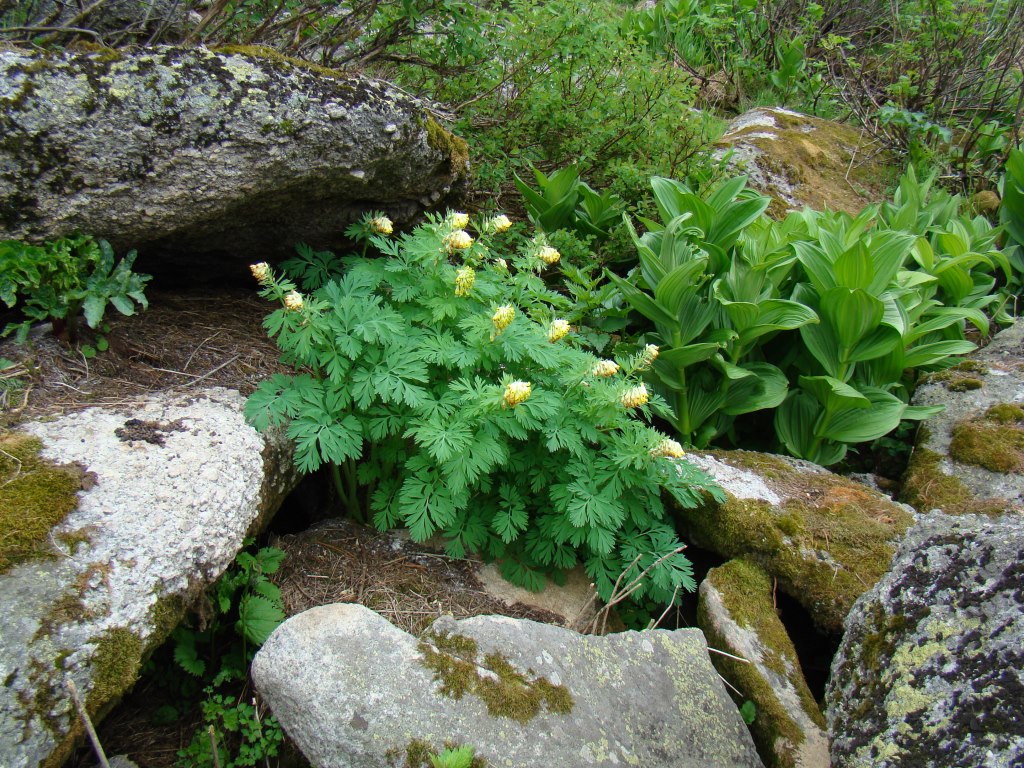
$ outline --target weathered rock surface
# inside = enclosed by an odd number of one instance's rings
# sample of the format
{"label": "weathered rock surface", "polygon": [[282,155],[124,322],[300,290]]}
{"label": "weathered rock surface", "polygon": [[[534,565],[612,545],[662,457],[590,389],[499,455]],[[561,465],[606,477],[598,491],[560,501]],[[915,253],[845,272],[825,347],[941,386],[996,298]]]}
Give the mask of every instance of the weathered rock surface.
{"label": "weathered rock surface", "polygon": [[689,454],[686,458],[712,476],[727,493],[727,502],[720,504],[709,499],[701,509],[676,510],[684,539],[729,559],[737,558],[756,563],[777,580],[778,588],[798,601],[808,611],[816,626],[825,633],[841,634],[844,618],[856,599],[886,572],[897,543],[912,521],[910,510],[878,492],[833,474],[815,464],[779,456],[742,451],[719,451]]}
{"label": "weathered rock surface", "polygon": [[946,405],[946,410],[923,423],[904,481],[903,498],[922,512],[937,509],[952,514],[967,512],[996,513],[1009,509],[1024,511],[1024,323],[1019,322],[995,336],[991,344],[975,353],[969,360],[932,376],[915,390],[914,405]]}
{"label": "weathered rock surface", "polygon": [[242,417],[243,396],[234,391],[216,388],[184,396],[159,393],[132,409],[90,408],[49,421],[24,424],[20,429],[43,440],[43,457],[63,463],[77,462],[94,475],[95,486],[80,493],[79,506],[52,532],[53,557],[25,562],[0,575],[0,603],[4,615],[0,645],[0,766],[60,765],[82,731],[65,684],[73,679],[94,718],[99,719],[135,681],[142,660],[177,625],[191,599],[220,575],[239,552],[244,537],[264,524],[296,481],[290,442],[280,433],[258,434]]}
{"label": "weathered rock surface", "polygon": [[837,768],[915,766],[922,768],[974,767],[1001,768],[1024,765],[1024,519],[1014,513],[995,520],[973,514],[956,517],[936,513],[926,516],[906,535],[889,573],[859,600],[851,613],[826,694],[834,764]]}
{"label": "weathered rock surface", "polygon": [[808,206],[819,210],[825,207],[856,213],[869,204],[882,198],[888,176],[884,157],[870,139],[852,126],[828,121],[780,108],[759,107],[744,113],[733,120],[718,143],[720,156],[732,150],[731,166],[748,175],[750,186],[775,199],[768,212],[780,219],[787,210],[798,210]]}
{"label": "weathered rock surface", "polygon": [[[217,277],[218,260],[234,255],[236,269],[257,260],[291,254],[298,241],[320,248],[340,247],[346,226],[369,209],[384,209],[397,221],[407,220],[426,206],[439,204],[468,171],[466,144],[443,129],[421,103],[383,82],[295,63],[261,49],[155,47],[134,52],[48,53],[0,50],[0,238],[41,240],[79,231],[109,240],[118,252],[137,247],[140,253],[138,270],[158,274],[194,267],[200,276]],[[162,257],[175,253],[175,261],[161,270]]]}
{"label": "weathered rock surface", "polygon": [[697,768],[761,765],[742,720],[709,661],[703,637],[698,630],[630,632],[602,637],[580,635],[564,628],[501,617],[438,620],[420,642],[360,605],[338,604],[311,609],[286,621],[259,651],[252,667],[253,680],[290,736],[316,768],[403,766],[409,749],[441,749],[446,740],[472,746],[489,764],[520,767],[633,765]]}
{"label": "weathered rock surface", "polygon": [[755,564],[737,559],[710,571],[700,586],[697,621],[711,647],[745,659],[744,663],[719,654],[711,654],[712,662],[725,679],[756,705],[756,715],[751,730],[760,755],[768,768],[826,768],[830,765],[828,740],[825,730],[825,720],[804,679],[795,648],[774,608],[771,578]]}

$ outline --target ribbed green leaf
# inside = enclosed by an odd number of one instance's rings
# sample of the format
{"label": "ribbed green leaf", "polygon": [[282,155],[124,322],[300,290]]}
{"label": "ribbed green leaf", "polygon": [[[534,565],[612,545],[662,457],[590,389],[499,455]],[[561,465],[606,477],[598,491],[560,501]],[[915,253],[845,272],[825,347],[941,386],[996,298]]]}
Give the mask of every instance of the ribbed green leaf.
{"label": "ribbed green leaf", "polygon": [[821,312],[832,327],[843,350],[852,350],[861,339],[878,327],[883,315],[884,307],[882,302],[877,298],[860,289],[834,288],[824,293],[821,298]]}
{"label": "ribbed green leaf", "polygon": [[785,400],[788,389],[788,382],[784,374],[775,366],[765,363],[750,363],[743,366],[753,375],[733,382],[728,389],[726,403],[722,410],[728,415],[735,416],[759,410],[777,407]]}
{"label": "ribbed green leaf", "polygon": [[837,411],[821,426],[820,433],[824,438],[843,443],[858,443],[870,441],[886,435],[898,426],[906,407],[905,403],[887,392],[874,388],[864,388],[863,393],[869,401],[869,407]]}
{"label": "ribbed green leaf", "polygon": [[943,362],[949,357],[967,354],[975,349],[976,345],[971,342],[952,340],[920,344],[905,351],[904,364],[907,368],[915,368],[932,365]]}
{"label": "ribbed green leaf", "polygon": [[851,386],[833,377],[827,376],[799,376],[799,384],[802,389],[813,397],[829,412],[852,409],[863,409],[870,406],[870,401],[865,395]]}

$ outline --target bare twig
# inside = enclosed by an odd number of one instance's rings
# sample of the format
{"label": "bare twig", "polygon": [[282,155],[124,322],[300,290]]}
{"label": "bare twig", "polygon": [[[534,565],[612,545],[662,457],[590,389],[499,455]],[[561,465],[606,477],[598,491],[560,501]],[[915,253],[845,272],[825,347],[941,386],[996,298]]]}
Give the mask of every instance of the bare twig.
{"label": "bare twig", "polygon": [[101,768],[111,768],[93,725],[79,694],[77,687],[72,679],[68,678],[65,683],[70,693],[76,709],[88,735],[100,764]]}

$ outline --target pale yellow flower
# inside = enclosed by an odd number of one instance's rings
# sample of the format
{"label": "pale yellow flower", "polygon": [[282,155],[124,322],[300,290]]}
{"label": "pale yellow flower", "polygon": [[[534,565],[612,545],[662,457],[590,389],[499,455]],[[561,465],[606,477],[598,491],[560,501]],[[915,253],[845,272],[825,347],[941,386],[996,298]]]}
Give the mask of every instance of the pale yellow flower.
{"label": "pale yellow flower", "polygon": [[504,258],[499,257],[495,259],[495,265],[499,270],[507,272],[508,270],[508,264]]}
{"label": "pale yellow flower", "polygon": [[548,334],[548,338],[549,342],[556,342],[568,334],[570,330],[570,325],[565,319],[554,319],[549,327]]}
{"label": "pale yellow flower", "polygon": [[508,384],[503,397],[504,407],[514,407],[528,399],[532,391],[532,386],[530,382],[525,382],[516,380]]}
{"label": "pale yellow flower", "polygon": [[657,446],[651,451],[651,455],[656,457],[677,458],[683,457],[685,453],[681,445],[676,441],[666,438],[659,442]]}
{"label": "pale yellow flower", "polygon": [[303,308],[304,303],[302,295],[298,292],[293,290],[284,297],[284,304],[287,310],[292,311],[297,311]]}
{"label": "pale yellow flower", "polygon": [[659,355],[659,347],[652,344],[647,344],[642,352],[641,351],[640,362],[641,368],[646,368],[650,367]]}
{"label": "pale yellow flower", "polygon": [[615,361],[606,359],[600,361],[594,368],[592,372],[594,376],[603,377],[609,377],[614,375],[619,372],[620,366]]}
{"label": "pale yellow flower", "polygon": [[510,229],[512,225],[511,220],[504,214],[493,217],[490,221],[490,227],[496,233],[502,233]]}
{"label": "pale yellow flower", "polygon": [[642,406],[648,402],[649,395],[645,386],[642,382],[640,385],[629,389],[621,396],[621,403],[626,409],[630,409]]}
{"label": "pale yellow flower", "polygon": [[391,235],[393,232],[393,223],[389,218],[382,216],[369,220],[370,227],[374,233],[382,235]]}
{"label": "pale yellow flower", "polygon": [[457,270],[455,281],[455,295],[462,297],[469,295],[471,289],[475,281],[475,272],[470,266],[463,266]]}
{"label": "pale yellow flower", "polygon": [[473,243],[473,239],[468,233],[461,229],[457,229],[446,236],[443,241],[445,246],[449,253],[458,250],[468,249]]}
{"label": "pale yellow flower", "polygon": [[560,252],[551,246],[543,246],[538,253],[538,257],[547,265],[552,265],[558,262],[560,258]]}
{"label": "pale yellow flower", "polygon": [[510,305],[503,305],[496,310],[492,317],[492,322],[496,330],[500,332],[506,329],[512,322],[515,316],[515,309]]}
{"label": "pale yellow flower", "polygon": [[250,270],[255,279],[261,284],[266,284],[272,278],[270,266],[265,262],[261,262],[259,263],[250,265]]}
{"label": "pale yellow flower", "polygon": [[461,212],[456,212],[451,214],[450,223],[455,229],[463,229],[469,225],[469,215]]}

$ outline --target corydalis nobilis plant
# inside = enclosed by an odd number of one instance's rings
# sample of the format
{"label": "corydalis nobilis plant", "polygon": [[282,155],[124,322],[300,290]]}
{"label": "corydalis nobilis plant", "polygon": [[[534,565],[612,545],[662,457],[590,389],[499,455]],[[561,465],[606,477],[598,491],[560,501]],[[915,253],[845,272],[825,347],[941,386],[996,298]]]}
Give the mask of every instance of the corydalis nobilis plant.
{"label": "corydalis nobilis plant", "polygon": [[604,362],[580,348],[568,323],[559,316],[540,274],[558,261],[557,252],[541,238],[520,241],[517,250],[500,243],[504,220],[480,221],[473,238],[451,217],[434,219],[395,240],[375,233],[364,221],[348,232],[380,255],[339,257],[302,247],[280,277],[264,264],[253,267],[265,297],[282,304],[264,323],[298,373],[275,376],[262,383],[246,404],[247,417],[260,429],[284,422],[295,444],[297,465],[306,473],[330,464],[339,493],[353,515],[371,518],[379,529],[406,525],[416,541],[441,533],[452,557],[472,552],[500,560],[505,577],[528,588],[541,588],[544,574],[556,575],[582,560],[602,595],[608,598],[619,575],[628,568],[630,579],[655,563],[639,594],[666,601],[680,588],[693,588],[691,570],[663,508],[663,489],[688,508],[698,504],[703,493],[721,494],[710,478],[666,448],[666,437],[638,419],[666,409],[663,401],[647,392],[637,374],[651,363],[655,350]]}

